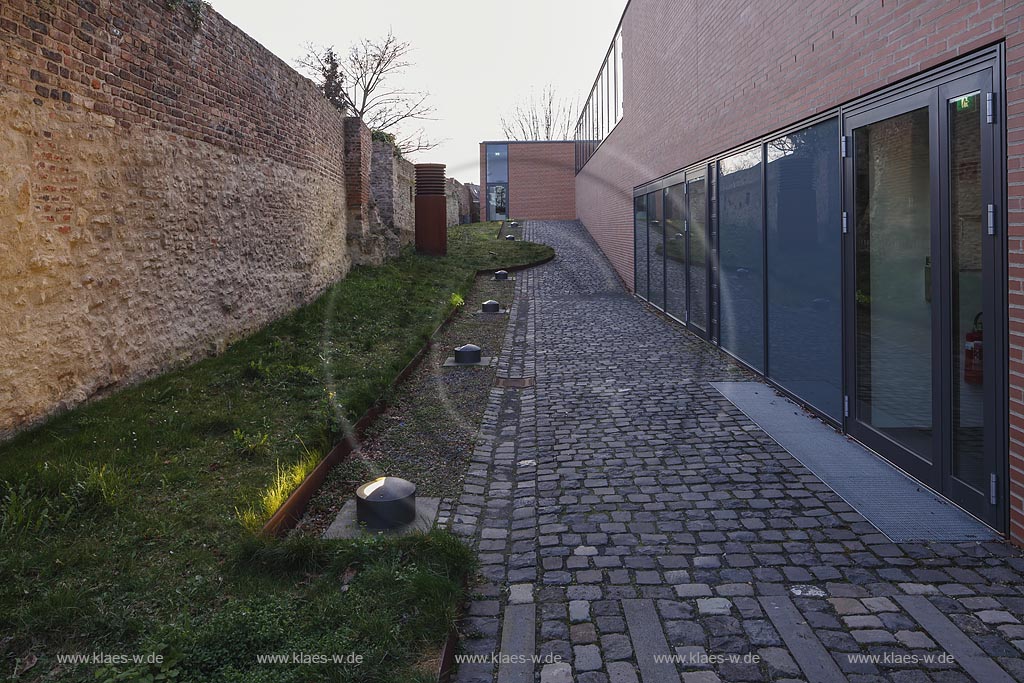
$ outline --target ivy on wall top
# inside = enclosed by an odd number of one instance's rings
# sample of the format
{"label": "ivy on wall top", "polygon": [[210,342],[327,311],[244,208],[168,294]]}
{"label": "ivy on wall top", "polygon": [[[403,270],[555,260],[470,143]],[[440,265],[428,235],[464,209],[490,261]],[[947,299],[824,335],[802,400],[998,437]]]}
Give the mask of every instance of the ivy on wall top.
{"label": "ivy on wall top", "polygon": [[403,158],[401,152],[397,143],[395,135],[384,131],[374,129],[372,132],[372,140],[388,143],[394,147],[394,155],[399,158]]}
{"label": "ivy on wall top", "polygon": [[198,30],[202,23],[205,11],[210,4],[204,0],[164,0],[168,9],[173,11],[183,7],[188,14],[190,18],[194,28]]}

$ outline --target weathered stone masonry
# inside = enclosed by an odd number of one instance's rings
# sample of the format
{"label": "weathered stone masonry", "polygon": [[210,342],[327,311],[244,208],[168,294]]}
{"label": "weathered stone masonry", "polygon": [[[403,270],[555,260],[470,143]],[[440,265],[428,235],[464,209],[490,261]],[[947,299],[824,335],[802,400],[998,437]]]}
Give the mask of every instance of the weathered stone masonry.
{"label": "weathered stone masonry", "polygon": [[0,12],[0,434],[23,427],[59,409],[211,351],[306,302],[348,272],[353,263],[376,262],[397,250],[398,235],[379,223],[369,205],[370,136],[361,122],[347,122],[307,80],[212,10],[194,27],[186,12],[168,10],[162,1],[4,0]]}
{"label": "weathered stone masonry", "polygon": [[415,183],[415,169],[412,163],[397,154],[394,145],[380,140],[373,140],[371,184],[373,198],[378,210],[381,221],[385,224],[394,226],[399,232],[402,246],[414,242],[415,222],[414,187]]}

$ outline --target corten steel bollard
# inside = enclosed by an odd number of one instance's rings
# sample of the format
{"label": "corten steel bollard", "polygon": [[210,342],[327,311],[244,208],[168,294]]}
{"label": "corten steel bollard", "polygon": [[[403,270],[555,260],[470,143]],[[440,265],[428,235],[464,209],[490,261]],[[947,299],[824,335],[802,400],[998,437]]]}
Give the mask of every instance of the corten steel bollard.
{"label": "corten steel bollard", "polygon": [[416,164],[415,169],[416,176],[415,221],[415,243],[417,252],[428,255],[443,256],[447,251],[447,204],[445,192],[445,164]]}

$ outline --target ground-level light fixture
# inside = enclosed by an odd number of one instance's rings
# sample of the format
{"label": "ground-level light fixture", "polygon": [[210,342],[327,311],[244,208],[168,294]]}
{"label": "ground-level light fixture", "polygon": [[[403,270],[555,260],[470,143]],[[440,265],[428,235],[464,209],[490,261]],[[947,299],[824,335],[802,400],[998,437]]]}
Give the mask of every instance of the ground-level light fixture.
{"label": "ground-level light fixture", "polygon": [[480,364],[482,355],[480,346],[471,343],[455,348],[454,353],[454,359],[456,364]]}
{"label": "ground-level light fixture", "polygon": [[499,270],[494,273],[494,280],[507,280],[509,276],[508,272],[505,270]]}
{"label": "ground-level light fixture", "polygon": [[509,241],[513,241],[516,239],[514,235],[510,234],[508,235],[506,235],[505,239]]}
{"label": "ground-level light fixture", "polygon": [[482,312],[487,313],[496,313],[500,312],[500,306],[499,302],[493,300],[489,300],[482,303]]}
{"label": "ground-level light fixture", "polygon": [[368,529],[377,531],[394,529],[412,523],[416,517],[416,485],[400,477],[382,476],[359,487],[356,491],[357,518],[359,523],[365,525]]}

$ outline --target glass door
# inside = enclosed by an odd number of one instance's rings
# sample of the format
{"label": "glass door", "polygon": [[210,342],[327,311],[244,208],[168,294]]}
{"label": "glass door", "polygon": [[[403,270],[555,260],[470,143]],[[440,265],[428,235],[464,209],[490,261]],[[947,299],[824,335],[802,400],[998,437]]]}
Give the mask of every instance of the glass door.
{"label": "glass door", "polygon": [[849,151],[846,176],[848,325],[847,428],[850,433],[918,479],[994,526],[1000,526],[994,484],[999,464],[995,439],[995,379],[999,364],[985,337],[985,322],[995,320],[997,302],[996,277],[999,273],[996,242],[988,227],[988,207],[995,204],[993,183],[994,145],[985,105],[994,81],[990,68],[907,94],[844,119]]}
{"label": "glass door", "polygon": [[706,338],[708,327],[708,271],[707,198],[706,180],[703,173],[691,176],[688,172],[686,186],[686,202],[687,206],[685,229],[687,245],[686,256],[687,276],[687,321],[690,327]]}
{"label": "glass door", "polygon": [[989,121],[987,99],[993,95],[994,73],[989,69],[941,85],[938,92],[940,125],[944,133],[940,167],[943,171],[942,230],[948,251],[943,257],[943,280],[948,289],[943,339],[949,350],[944,352],[945,392],[949,394],[941,422],[947,427],[944,483],[949,497],[994,526],[998,526],[999,449],[996,439],[996,379],[1003,370],[998,345],[993,346],[993,330],[985,327],[1000,315],[998,261],[1001,257],[995,213],[994,127]]}
{"label": "glass door", "polygon": [[940,317],[934,309],[941,295],[939,279],[933,277],[932,264],[939,261],[937,190],[932,174],[933,154],[938,138],[933,94],[927,93],[846,120],[852,134],[853,172],[854,301],[853,377],[850,411],[855,422],[850,431],[917,478],[938,490],[940,484],[936,456],[941,444],[935,425],[937,390],[934,369]]}
{"label": "glass door", "polygon": [[488,220],[506,220],[508,217],[507,211],[508,187],[507,183],[499,184],[488,184],[487,188],[488,200],[487,204],[488,208]]}

